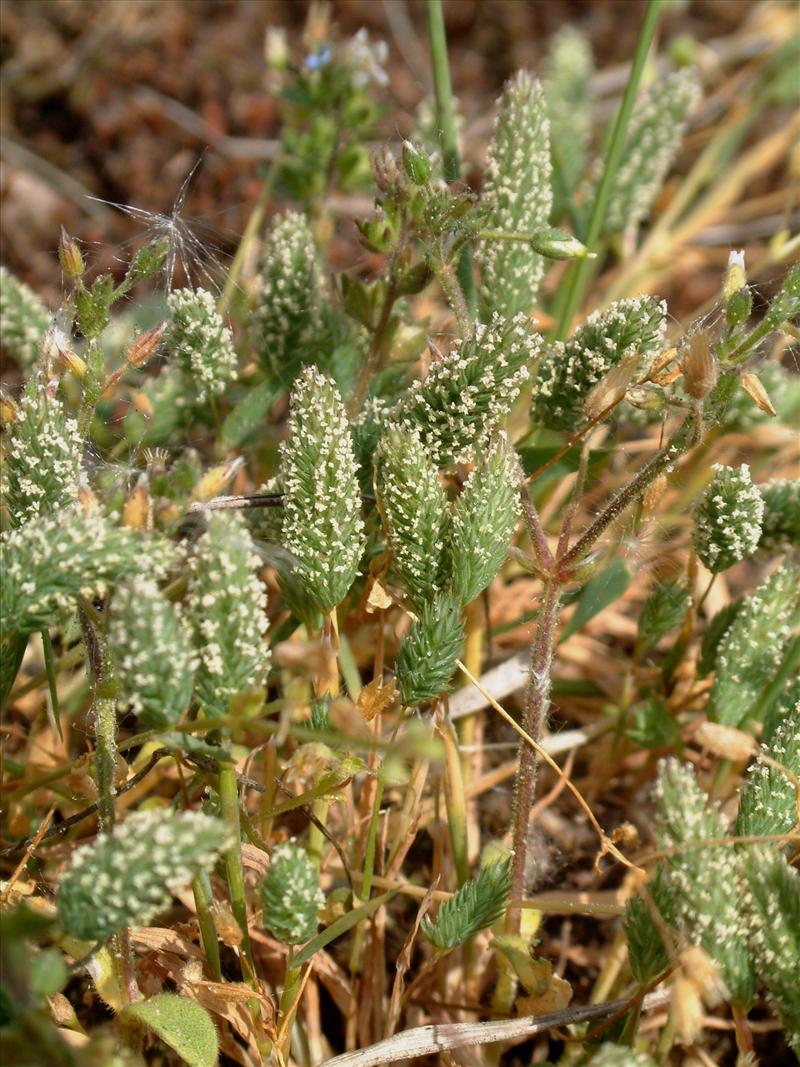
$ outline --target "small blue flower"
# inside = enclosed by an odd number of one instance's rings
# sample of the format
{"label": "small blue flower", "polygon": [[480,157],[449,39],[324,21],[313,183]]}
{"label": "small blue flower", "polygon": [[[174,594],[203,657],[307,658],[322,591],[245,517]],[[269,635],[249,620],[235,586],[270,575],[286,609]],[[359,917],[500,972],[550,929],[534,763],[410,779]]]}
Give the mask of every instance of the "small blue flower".
{"label": "small blue flower", "polygon": [[317,52],[313,53],[306,57],[304,64],[307,69],[311,71],[316,71],[327,65],[330,61],[332,56],[332,52],[329,45],[321,45]]}

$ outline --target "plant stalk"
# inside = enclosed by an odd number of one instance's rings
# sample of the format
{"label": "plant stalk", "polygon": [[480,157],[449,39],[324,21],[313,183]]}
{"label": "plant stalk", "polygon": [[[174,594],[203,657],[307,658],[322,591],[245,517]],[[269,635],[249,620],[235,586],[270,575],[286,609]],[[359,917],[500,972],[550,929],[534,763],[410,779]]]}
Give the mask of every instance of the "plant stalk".
{"label": "plant stalk", "polygon": [[213,900],[210,879],[207,872],[201,871],[193,879],[192,886],[201,937],[205,954],[213,980],[217,982],[222,982],[222,974],[219,947],[216,930],[211,913],[211,905]]}
{"label": "plant stalk", "polygon": [[234,763],[220,762],[218,780],[222,818],[227,824],[233,839],[223,855],[230,895],[232,912],[243,934],[242,948],[246,964],[245,977],[249,984],[256,986],[254,961],[249,936],[245,892],[244,869],[242,864],[238,785]]}
{"label": "plant stalk", "polygon": [[[526,691],[523,729],[537,742],[541,741],[546,723],[550,702],[551,670],[557,621],[561,592],[559,583],[554,579],[545,583],[536,637],[532,647],[530,677]],[[519,766],[516,777],[512,831],[512,847],[514,851],[512,865],[511,900],[521,900],[525,895],[527,848],[529,821],[537,778],[537,753],[528,744],[520,743]],[[507,914],[507,929],[512,933],[519,933],[521,919],[520,908],[510,908]]]}

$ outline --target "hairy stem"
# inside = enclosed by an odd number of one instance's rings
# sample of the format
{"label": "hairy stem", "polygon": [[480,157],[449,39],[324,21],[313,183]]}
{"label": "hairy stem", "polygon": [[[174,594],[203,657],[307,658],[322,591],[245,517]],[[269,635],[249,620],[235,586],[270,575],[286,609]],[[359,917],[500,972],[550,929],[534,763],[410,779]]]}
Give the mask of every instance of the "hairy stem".
{"label": "hairy stem", "polygon": [[[550,580],[545,583],[536,636],[532,648],[530,675],[525,697],[523,728],[535,741],[540,742],[546,725],[550,701],[550,676],[561,591],[557,581]],[[512,833],[512,845],[514,852],[512,866],[511,898],[515,900],[523,899],[525,892],[528,827],[537,778],[537,754],[527,743],[521,743],[519,753],[519,766],[516,777]],[[522,913],[518,908],[508,910],[507,925],[510,932],[518,932]]]}
{"label": "hairy stem", "polygon": [[[621,162],[628,125],[632,114],[639,85],[647,57],[655,32],[662,0],[649,0],[645,13],[629,78],[620,108],[616,118],[606,156],[606,163],[592,209],[586,235],[583,242],[589,253],[594,253],[601,234],[617,171]],[[590,258],[583,258],[571,264],[566,282],[566,295],[555,333],[555,339],[562,340],[567,337],[574,314],[581,300],[592,264]]]}

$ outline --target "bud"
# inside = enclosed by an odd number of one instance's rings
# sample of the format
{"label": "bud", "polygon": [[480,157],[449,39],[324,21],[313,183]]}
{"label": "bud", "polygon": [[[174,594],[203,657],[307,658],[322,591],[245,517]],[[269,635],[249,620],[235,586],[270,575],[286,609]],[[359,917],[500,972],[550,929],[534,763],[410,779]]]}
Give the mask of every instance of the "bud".
{"label": "bud", "polygon": [[160,237],[146,245],[133,255],[127,274],[126,280],[131,281],[150,277],[162,269],[166,261],[169,250],[169,241],[167,237]]}
{"label": "bud", "polygon": [[571,259],[596,258],[594,253],[589,253],[588,249],[573,235],[564,230],[551,227],[545,227],[534,232],[530,239],[530,246],[537,253],[551,259],[560,260]]}
{"label": "bud", "polygon": [[99,509],[100,505],[99,500],[89,485],[88,482],[82,479],[79,486],[78,493],[78,500],[84,513],[88,513]]}
{"label": "bud", "polygon": [[383,193],[392,192],[397,186],[400,176],[396,161],[393,154],[385,148],[371,156],[373,172],[378,189]]}
{"label": "bud", "polygon": [[267,68],[278,73],[285,70],[288,64],[289,52],[286,33],[284,29],[271,26],[267,28],[265,40],[265,57]]}
{"label": "bud", "polygon": [[726,274],[723,285],[722,295],[724,302],[728,302],[734,294],[746,286],[746,279],[744,255],[744,251],[732,251],[729,255]]}
{"label": "bud", "polygon": [[716,384],[718,374],[716,358],[711,351],[707,334],[703,332],[697,332],[689,336],[681,367],[683,374],[685,389],[689,396],[696,400],[702,400],[709,394]]}
{"label": "bud", "polygon": [[63,272],[69,278],[77,278],[81,276],[86,268],[78,243],[67,234],[66,230],[62,226],[58,255]]}
{"label": "bud", "polygon": [[696,731],[695,738],[702,746],[721,758],[733,761],[740,761],[749,759],[756,751],[758,747],[756,740],[750,735],[736,728],[722,725],[714,722],[706,721]]}
{"label": "bud", "polygon": [[654,511],[660,500],[667,488],[668,482],[667,476],[663,473],[658,475],[648,487],[643,496],[642,501],[645,512],[648,513]]}
{"label": "bud", "polygon": [[143,418],[148,420],[152,419],[154,411],[152,402],[148,396],[142,392],[132,394],[131,401],[134,408]]}
{"label": "bud", "polygon": [[586,400],[584,407],[585,414],[590,421],[600,417],[604,413],[622,400],[635,373],[639,360],[639,353],[635,353],[616,366],[611,368],[603,378],[594,386]]}
{"label": "bud", "polygon": [[232,480],[244,464],[244,457],[237,458],[213,468],[204,475],[196,485],[191,497],[192,501],[204,503],[219,495]]}
{"label": "bud", "polygon": [[397,292],[401,295],[416,295],[426,287],[432,276],[431,270],[426,262],[422,260],[406,269],[400,276],[397,283]]}
{"label": "bud", "polygon": [[404,169],[410,181],[417,186],[424,186],[431,179],[432,169],[430,160],[424,152],[413,145],[410,141],[405,140],[402,147],[402,160]]}
{"label": "bud", "polygon": [[752,293],[748,287],[744,286],[731,294],[726,303],[726,321],[730,327],[735,327],[745,322],[749,319],[752,310],[753,300]]}
{"label": "bud", "polygon": [[760,410],[772,417],[776,417],[777,413],[766,390],[757,375],[753,373],[748,372],[741,375],[740,382],[741,387],[753,401]]}
{"label": "bud", "polygon": [[146,473],[142,473],[139,477],[136,484],[124,504],[121,517],[122,525],[132,530],[147,530],[152,528],[152,500],[149,489],[149,481]]}
{"label": "bud", "polygon": [[4,392],[0,391],[0,421],[3,425],[7,425],[11,423],[16,419],[19,412],[19,408],[15,401]]}
{"label": "bud", "polygon": [[161,323],[155,327],[139,335],[131,342],[126,351],[125,358],[130,365],[138,368],[144,366],[155,354],[165,329],[165,323]]}

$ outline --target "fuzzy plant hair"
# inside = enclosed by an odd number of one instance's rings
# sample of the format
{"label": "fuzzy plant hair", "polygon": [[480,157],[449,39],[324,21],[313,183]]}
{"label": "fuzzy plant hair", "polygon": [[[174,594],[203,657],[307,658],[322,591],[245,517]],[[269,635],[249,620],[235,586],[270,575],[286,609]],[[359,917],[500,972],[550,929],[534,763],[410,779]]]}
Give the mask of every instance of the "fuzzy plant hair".
{"label": "fuzzy plant hair", "polygon": [[170,603],[159,590],[157,583],[148,577],[138,576],[119,586],[115,592],[109,613],[107,638],[123,700],[146,729],[163,729],[174,725],[188,707],[192,694],[196,660],[192,645],[192,633],[181,617],[179,606]]}
{"label": "fuzzy plant hair", "polygon": [[795,699],[789,704],[784,715],[768,727],[762,740],[762,752],[774,762],[754,761],[749,768],[747,780],[741,790],[739,808],[734,832],[741,836],[763,835],[789,833],[798,823],[798,803],[796,789],[789,775],[800,777],[800,699]]}
{"label": "fuzzy plant hair", "polygon": [[190,562],[190,582],[186,605],[188,622],[192,628],[197,659],[195,683],[196,694],[203,714],[216,718],[227,715],[231,698],[239,694],[259,689],[264,685],[270,657],[265,641],[267,625],[265,589],[257,577],[261,564],[254,550],[252,539],[241,516],[230,512],[212,514],[206,531],[199,540]]}
{"label": "fuzzy plant hair", "polygon": [[666,304],[651,297],[638,297],[618,301],[602,312],[594,312],[567,342],[556,344],[542,359],[534,388],[532,411],[533,419],[550,429],[573,430],[586,420],[584,405],[593,387],[614,367],[636,357],[643,364],[661,349],[666,329]]}
{"label": "fuzzy plant hair", "polygon": [[287,841],[273,850],[269,869],[263,880],[261,890],[263,925],[281,942],[290,946],[303,944],[316,934],[318,922],[318,912],[326,900],[319,884],[319,873],[305,850],[293,841]]}
{"label": "fuzzy plant hair", "polygon": [[541,342],[539,336],[532,332],[526,316],[519,314],[507,319],[495,314],[489,325],[477,325],[473,339],[455,342],[450,351],[432,364],[426,378],[415,380],[388,414],[389,423],[407,431],[416,429],[436,465],[440,468],[455,462],[468,462],[502,425],[529,376],[529,365],[537,356]]}
{"label": "fuzzy plant hair", "polygon": [[39,359],[42,344],[51,320],[51,312],[35,292],[4,266],[0,266],[0,333],[4,346],[18,362],[24,371],[30,371]]}
{"label": "fuzzy plant hair", "polygon": [[17,409],[15,417],[8,428],[7,443],[0,485],[12,527],[20,527],[32,519],[51,514],[74,503],[78,499],[80,468],[83,446],[76,419],[69,416],[57,394],[57,380],[45,383],[33,376],[29,381]]}
{"label": "fuzzy plant hair", "polygon": [[281,479],[284,489],[284,511],[282,523],[282,544],[296,559],[295,573],[306,593],[322,613],[330,613],[346,596],[356,576],[365,541],[357,469],[350,427],[341,397],[333,380],[313,367],[306,367],[298,378],[292,391],[288,438],[281,447]]}
{"label": "fuzzy plant hair", "polygon": [[[552,202],[551,166],[548,123],[544,94],[538,81],[525,71],[519,71],[506,85],[499,103],[493,139],[489,151],[482,201],[486,209],[487,229],[517,235],[536,232],[547,226]],[[494,312],[508,317],[531,310],[547,262],[524,242],[495,240],[481,242],[477,256],[481,271],[480,303],[485,322]]]}
{"label": "fuzzy plant hair", "polygon": [[165,348],[171,352],[187,379],[192,382],[198,403],[223,392],[228,382],[236,376],[237,360],[231,332],[216,309],[214,296],[204,289],[187,289],[172,291],[167,300],[171,315],[171,322],[164,339]]}
{"label": "fuzzy plant hair", "polygon": [[453,896],[440,906],[435,919],[424,916],[421,925],[422,933],[439,953],[444,954],[452,950],[495,922],[504,914],[508,902],[511,880],[510,861],[504,860],[484,866],[475,877],[467,881]]}
{"label": "fuzzy plant hair", "polygon": [[765,505],[759,489],[752,484],[749,467],[743,463],[738,469],[715,465],[712,479],[696,507],[694,517],[694,546],[701,561],[714,574],[720,573],[755,552],[760,543]]}
{"label": "fuzzy plant hair", "polygon": [[162,809],[150,809],[130,815],[110,833],[101,834],[94,843],[82,846],[75,851],[60,883],[57,904],[59,920],[66,934],[91,942],[102,941],[128,926],[145,925],[168,906],[173,893],[187,886],[198,872],[210,870],[229,839],[229,831],[221,821],[199,812],[166,812]]}
{"label": "fuzzy plant hair", "polygon": [[302,362],[313,358],[324,331],[322,272],[319,263],[313,235],[307,219],[302,213],[291,211],[276,217],[269,232],[258,276],[254,321],[256,346],[263,369],[287,384],[293,380]]}

